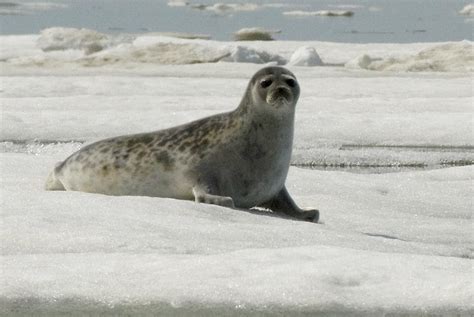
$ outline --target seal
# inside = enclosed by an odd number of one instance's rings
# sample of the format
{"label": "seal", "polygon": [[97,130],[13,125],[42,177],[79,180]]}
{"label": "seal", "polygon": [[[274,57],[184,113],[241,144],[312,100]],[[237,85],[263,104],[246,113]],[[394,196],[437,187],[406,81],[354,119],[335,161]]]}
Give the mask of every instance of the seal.
{"label": "seal", "polygon": [[318,222],[320,212],[315,209],[302,209],[296,205],[285,186],[291,158],[294,129],[295,109],[300,90],[296,77],[287,69],[280,67],[267,67],[258,71],[251,79],[239,106],[233,111],[208,117],[179,126],[155,132],[121,136],[103,140],[86,146],[58,164],[50,174],[46,183],[46,190],[67,190],[114,195],[134,195],[172,198],[246,209],[254,207],[268,208],[296,219]]}

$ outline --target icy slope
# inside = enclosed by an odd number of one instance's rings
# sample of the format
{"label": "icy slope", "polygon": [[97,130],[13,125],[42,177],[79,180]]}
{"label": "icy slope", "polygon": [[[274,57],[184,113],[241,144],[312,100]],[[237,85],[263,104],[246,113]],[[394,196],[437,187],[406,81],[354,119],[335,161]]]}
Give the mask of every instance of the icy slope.
{"label": "icy slope", "polygon": [[106,307],[125,311],[132,308],[142,312],[159,307],[177,312],[195,309],[252,313],[259,310],[287,312],[321,312],[358,313],[397,312],[442,314],[465,313],[472,309],[471,222],[472,205],[468,203],[474,170],[471,166],[425,172],[389,174],[376,176],[292,169],[288,181],[290,190],[301,205],[319,207],[322,213],[322,224],[304,223],[267,215],[263,212],[252,213],[183,201],[142,197],[114,197],[73,192],[44,192],[41,187],[48,170],[59,155],[2,154],[3,195],[2,218],[2,287],[0,293],[3,310],[22,309],[26,311],[42,307],[46,312],[77,307],[85,311],[97,312]]}

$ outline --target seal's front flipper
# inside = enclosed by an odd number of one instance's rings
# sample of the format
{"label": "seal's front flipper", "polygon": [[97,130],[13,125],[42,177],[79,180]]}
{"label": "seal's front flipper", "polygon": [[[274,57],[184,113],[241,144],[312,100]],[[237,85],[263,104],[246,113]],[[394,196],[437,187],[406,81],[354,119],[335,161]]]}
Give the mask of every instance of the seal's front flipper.
{"label": "seal's front flipper", "polygon": [[319,218],[319,211],[315,209],[302,209],[298,207],[289,194],[285,186],[275,197],[270,200],[258,206],[261,207],[268,208],[276,212],[281,212],[291,217],[306,221],[314,222],[318,222]]}
{"label": "seal's front flipper", "polygon": [[213,195],[208,193],[197,186],[193,187],[193,193],[195,198],[195,202],[200,203],[214,204],[216,205],[233,208],[235,207],[234,204],[233,199],[230,197]]}

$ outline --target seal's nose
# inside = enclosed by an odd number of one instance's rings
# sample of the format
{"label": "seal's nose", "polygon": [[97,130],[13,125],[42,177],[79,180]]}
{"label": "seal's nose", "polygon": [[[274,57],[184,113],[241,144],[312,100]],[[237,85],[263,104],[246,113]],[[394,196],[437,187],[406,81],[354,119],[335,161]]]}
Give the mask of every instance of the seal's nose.
{"label": "seal's nose", "polygon": [[280,94],[287,94],[289,93],[289,89],[287,87],[283,86],[280,86],[275,89],[275,93]]}

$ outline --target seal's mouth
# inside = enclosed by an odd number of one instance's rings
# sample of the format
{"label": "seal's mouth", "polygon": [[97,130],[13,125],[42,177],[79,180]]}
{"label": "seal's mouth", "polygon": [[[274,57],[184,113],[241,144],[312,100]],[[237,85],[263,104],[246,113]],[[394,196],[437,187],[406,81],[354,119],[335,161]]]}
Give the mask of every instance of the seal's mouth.
{"label": "seal's mouth", "polygon": [[293,99],[293,95],[289,89],[283,87],[279,87],[272,92],[268,94],[266,99],[267,103],[271,105],[278,104],[286,103],[291,103]]}

